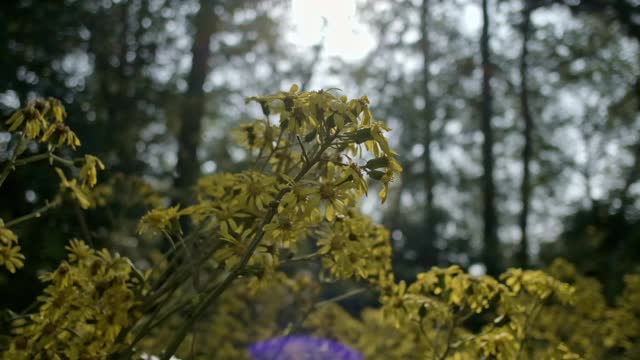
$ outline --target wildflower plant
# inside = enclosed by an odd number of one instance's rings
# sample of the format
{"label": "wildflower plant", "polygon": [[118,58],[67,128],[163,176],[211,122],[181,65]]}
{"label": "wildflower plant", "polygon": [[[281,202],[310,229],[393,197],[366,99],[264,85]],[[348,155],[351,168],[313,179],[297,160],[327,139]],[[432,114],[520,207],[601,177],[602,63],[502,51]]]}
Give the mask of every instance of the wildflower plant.
{"label": "wildflower plant", "polygon": [[[19,224],[40,216],[44,213],[62,204],[65,199],[75,200],[84,210],[94,206],[89,194],[91,189],[97,182],[98,171],[104,170],[105,166],[99,158],[88,154],[81,158],[68,158],[64,156],[69,150],[74,151],[80,146],[80,141],[73,131],[65,124],[66,112],[61,102],[56,98],[32,100],[23,108],[15,112],[5,123],[11,139],[6,148],[4,156],[7,160],[0,164],[0,187],[10,174],[23,166],[38,162],[47,161],[54,169],[59,179],[60,192],[42,207],[30,213],[11,220],[0,219],[0,266],[13,273],[24,265],[25,257],[20,252],[19,239],[12,229]],[[43,145],[36,148],[42,151],[33,153],[28,146],[33,143]],[[65,171],[73,176],[66,175]]]}
{"label": "wildflower plant", "polygon": [[[0,347],[3,359],[131,359],[150,358],[237,359],[261,358],[280,346],[294,352],[313,344],[350,358],[383,359],[597,359],[613,354],[637,354],[640,282],[636,274],[626,277],[627,289],[615,307],[605,303],[598,283],[579,275],[569,263],[559,261],[546,271],[511,269],[498,278],[470,275],[458,266],[435,268],[418,275],[413,282],[399,281],[393,276],[389,232],[360,212],[356,203],[369,192],[369,182],[377,185],[381,202],[385,202],[391,182],[403,171],[386,137],[389,128],[371,115],[368,97],[349,99],[334,89],[302,92],[294,85],[289,90],[246,100],[261,106],[262,118],[239,126],[231,135],[250,155],[252,166],[238,173],[218,173],[201,178],[193,189],[195,203],[167,206],[143,181],[115,176],[105,183],[98,183],[98,174],[105,166],[96,156],[68,157],[81,143],[64,122],[65,110],[57,100],[36,100],[10,117],[6,124],[14,142],[7,161],[0,164],[0,185],[15,169],[34,162],[48,160],[58,177],[61,191],[42,208],[19,218],[0,220],[0,265],[13,274],[28,260],[21,254],[15,225],[30,220],[70,200],[86,210],[119,201],[143,204],[150,209],[138,222],[136,236],[165,242],[166,251],[143,254],[154,263],[141,268],[115,251],[93,249],[80,240],[70,240],[67,257],[56,269],[40,276],[47,287],[27,313],[7,313],[9,330]],[[379,297],[380,308],[364,310],[360,316],[353,316],[337,305],[341,300],[365,292]],[[321,298],[322,282],[345,280],[358,284],[358,288],[329,299]],[[313,262],[321,269],[317,273],[296,270],[292,265]],[[33,154],[27,152],[27,143],[41,143],[47,150]],[[115,196],[123,189],[135,189],[136,196],[123,200]],[[589,343],[591,332],[602,335]]]}

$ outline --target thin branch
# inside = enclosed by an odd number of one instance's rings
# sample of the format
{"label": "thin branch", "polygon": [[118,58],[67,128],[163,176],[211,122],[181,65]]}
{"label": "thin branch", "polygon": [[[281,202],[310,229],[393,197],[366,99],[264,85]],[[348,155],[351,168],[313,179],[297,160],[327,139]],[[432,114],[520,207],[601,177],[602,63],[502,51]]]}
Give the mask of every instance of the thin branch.
{"label": "thin branch", "polygon": [[[211,293],[204,295],[203,299],[196,308],[187,318],[185,322],[173,338],[162,355],[161,360],[168,360],[173,356],[184,339],[192,323],[203,314],[210,305],[215,302],[220,295],[225,291],[242,271],[252,256],[265,234],[264,227],[269,224],[277,213],[277,204],[290,189],[284,188],[277,194],[273,203],[263,221],[259,226],[255,236],[250,244],[247,251],[243,256],[240,261],[232,270],[219,286],[214,289]],[[311,162],[306,163],[294,180],[294,182],[300,181],[307,173],[320,159],[325,150],[329,148],[339,133],[337,133],[328,139],[327,143],[318,150]]]}
{"label": "thin branch", "polygon": [[300,262],[308,261],[322,256],[323,255],[317,252],[315,252],[313,253],[292,258],[279,264],[279,267],[288,265],[293,263]]}
{"label": "thin branch", "polygon": [[62,203],[62,198],[58,197],[51,202],[49,202],[45,205],[28,214],[22,216],[12,220],[5,223],[5,227],[9,228],[17,225],[21,223],[32,219],[39,218],[42,214],[55,207]]}
{"label": "thin branch", "polygon": [[[264,171],[274,153],[279,149],[279,145],[282,138],[283,132],[281,130],[276,141],[276,144],[274,148],[266,159],[263,165],[260,170],[263,171]],[[259,160],[260,160],[259,156],[257,160],[256,161],[256,165]]]}
{"label": "thin branch", "polygon": [[537,317],[538,311],[541,307],[541,303],[537,302],[534,302],[531,307],[529,311],[528,315],[525,320],[523,332],[523,337],[517,352],[515,359],[519,359],[522,352],[522,350],[525,346],[527,339],[527,333],[531,324],[535,319]]}
{"label": "thin branch", "polygon": [[87,223],[84,213],[80,207],[77,203],[74,203],[74,209],[82,234],[84,238],[89,244],[92,247],[94,247],[93,241]]}
{"label": "thin branch", "polygon": [[445,360],[448,355],[451,349],[451,341],[453,337],[453,333],[456,325],[455,317],[454,319],[453,317],[449,323],[449,325],[447,333],[447,337],[446,346],[443,353],[437,358],[440,360]]}
{"label": "thin branch", "polygon": [[15,162],[17,158],[21,153],[23,147],[26,141],[25,135],[23,134],[18,143],[11,158],[7,161],[2,170],[0,174],[0,188],[4,182],[9,175],[15,168]]}
{"label": "thin branch", "polygon": [[299,136],[297,135],[296,134],[296,138],[299,145],[301,149],[303,157],[305,161],[305,162],[309,162],[309,159],[305,149],[301,141]]}
{"label": "thin branch", "polygon": [[43,153],[16,160],[14,163],[15,166],[22,166],[31,163],[47,159],[51,158],[50,157],[50,152],[45,152],[47,153]]}
{"label": "thin branch", "polygon": [[294,325],[286,328],[282,336],[287,336],[292,333],[296,331],[301,327],[304,322],[313,311],[317,310],[329,304],[336,303],[360,294],[368,290],[365,288],[357,288],[349,291],[343,294],[318,302],[312,305]]}

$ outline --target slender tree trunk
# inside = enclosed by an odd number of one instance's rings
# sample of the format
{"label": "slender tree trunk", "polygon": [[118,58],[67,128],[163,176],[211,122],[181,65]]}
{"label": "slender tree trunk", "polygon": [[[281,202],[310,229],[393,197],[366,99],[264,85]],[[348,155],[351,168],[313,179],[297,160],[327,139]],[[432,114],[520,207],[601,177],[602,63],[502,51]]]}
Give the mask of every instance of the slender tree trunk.
{"label": "slender tree trunk", "polygon": [[491,121],[492,117],[492,97],[490,81],[493,69],[490,60],[488,0],[482,0],[483,23],[481,41],[481,52],[483,73],[482,82],[482,132],[484,138],[482,148],[483,174],[482,178],[483,198],[483,220],[484,224],[483,235],[483,244],[482,259],[489,274],[496,275],[500,272],[501,266],[498,237],[497,232],[497,218],[495,204],[495,187],[493,174],[494,166],[493,143],[494,143],[492,125]]}
{"label": "slender tree trunk", "polygon": [[[632,185],[637,181],[640,176],[640,139],[638,139],[636,143],[633,147],[633,155],[634,161],[630,170],[626,177],[624,186],[621,190],[619,195],[622,205],[620,211],[625,211],[627,207],[632,200],[629,196],[629,191]],[[640,113],[640,77],[638,77],[633,87],[633,91],[635,95],[637,111]]]}
{"label": "slender tree trunk", "polygon": [[[137,156],[136,141],[138,139],[139,123],[137,123],[133,126],[127,126],[131,121],[138,122],[140,121],[136,114],[136,95],[134,87],[133,72],[130,65],[126,59],[130,49],[129,42],[129,36],[131,36],[130,20],[131,14],[135,12],[131,3],[123,2],[121,5],[120,21],[122,26],[119,39],[118,60],[119,65],[116,70],[116,74],[119,78],[119,86],[113,95],[110,104],[118,104],[115,114],[116,119],[109,119],[110,122],[117,122],[122,130],[115,136],[126,139],[118,149],[119,169],[127,173],[135,173],[141,170],[140,164],[136,160]],[[108,83],[114,79],[107,79]],[[129,118],[132,117],[137,120]]]}
{"label": "slender tree trunk", "polygon": [[533,121],[529,106],[528,87],[528,66],[527,62],[528,54],[528,45],[531,29],[531,5],[529,1],[525,0],[525,7],[522,14],[523,18],[522,28],[521,29],[523,38],[520,62],[520,76],[521,80],[520,99],[522,115],[524,122],[524,128],[523,132],[524,144],[522,152],[522,157],[523,175],[520,192],[521,192],[521,211],[519,215],[519,225],[521,232],[521,239],[517,253],[516,258],[518,266],[525,268],[529,265],[529,243],[527,231],[531,192],[532,188],[530,180],[530,163],[532,156],[532,141]]}
{"label": "slender tree trunk", "polygon": [[[192,49],[192,64],[187,80],[188,88],[183,100],[181,113],[182,119],[178,137],[178,160],[176,168],[176,175],[175,184],[181,193],[189,193],[190,188],[195,184],[200,173],[200,167],[197,155],[197,151],[201,138],[202,119],[205,108],[205,100],[203,86],[205,80],[210,70],[209,62],[211,53],[210,48],[210,39],[215,30],[215,14],[213,10],[214,0],[201,0],[199,9],[195,19],[195,34]],[[178,200],[185,202],[190,202],[189,196],[181,195]]]}
{"label": "slender tree trunk", "polygon": [[[609,299],[614,299],[616,291],[620,285],[622,275],[629,258],[626,254],[628,254],[630,245],[629,241],[630,237],[623,235],[614,238],[617,242],[613,245],[613,249],[609,254],[607,261],[606,278],[607,279],[604,283],[605,293]],[[629,206],[633,204],[633,197],[629,195],[629,191],[632,185],[637,181],[640,174],[640,140],[639,138],[632,148],[634,161],[625,180],[624,187],[620,190],[619,197],[621,205],[617,212],[619,216],[618,218],[624,221],[626,212]],[[633,90],[635,95],[637,112],[640,113],[640,76],[636,81]]]}
{"label": "slender tree trunk", "polygon": [[432,132],[433,108],[429,90],[429,83],[430,79],[429,70],[430,65],[428,20],[429,16],[429,0],[423,0],[421,4],[421,38],[420,45],[423,59],[421,91],[424,102],[423,114],[424,124],[424,136],[423,140],[424,154],[424,188],[426,195],[426,201],[424,210],[425,242],[423,247],[425,254],[422,254],[423,261],[426,262],[425,266],[429,267],[438,264],[438,259],[437,248],[435,247],[436,237],[434,213],[434,195],[433,190],[434,184],[433,167],[431,155]]}

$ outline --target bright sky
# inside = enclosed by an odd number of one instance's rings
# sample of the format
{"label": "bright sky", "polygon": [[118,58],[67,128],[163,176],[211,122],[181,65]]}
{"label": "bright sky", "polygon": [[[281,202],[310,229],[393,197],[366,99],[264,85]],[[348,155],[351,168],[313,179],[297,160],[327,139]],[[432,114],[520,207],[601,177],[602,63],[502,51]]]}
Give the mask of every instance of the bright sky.
{"label": "bright sky", "polygon": [[[289,33],[289,40],[294,44],[304,47],[308,47],[318,44],[324,39],[324,57],[331,57],[335,56],[347,61],[357,61],[362,59],[368,52],[374,48],[376,40],[368,30],[367,26],[360,21],[357,11],[357,4],[371,0],[291,0],[291,19],[293,26]],[[480,8],[474,3],[469,3],[462,7],[462,15],[459,19],[459,26],[463,33],[473,36],[479,30],[481,23],[481,15]]]}
{"label": "bright sky", "polygon": [[365,56],[367,52],[373,48],[375,39],[367,31],[366,26],[359,21],[357,17],[356,0],[291,0],[291,17],[294,28],[290,34],[290,40],[295,44],[303,46],[312,46],[318,44],[324,39],[324,52],[327,57],[337,56],[349,61],[356,61]]}

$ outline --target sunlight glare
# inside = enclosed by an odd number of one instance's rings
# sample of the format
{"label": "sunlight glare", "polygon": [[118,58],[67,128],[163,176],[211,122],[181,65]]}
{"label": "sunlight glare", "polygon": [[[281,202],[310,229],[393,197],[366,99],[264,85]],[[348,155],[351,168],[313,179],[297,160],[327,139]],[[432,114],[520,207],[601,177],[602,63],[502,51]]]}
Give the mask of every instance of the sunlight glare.
{"label": "sunlight glare", "polygon": [[356,0],[292,0],[291,7],[291,18],[293,27],[290,34],[290,41],[298,47],[309,47],[324,42],[323,52],[326,57],[338,57],[348,61],[356,61],[361,59],[373,48],[374,40],[365,25],[358,20]]}

